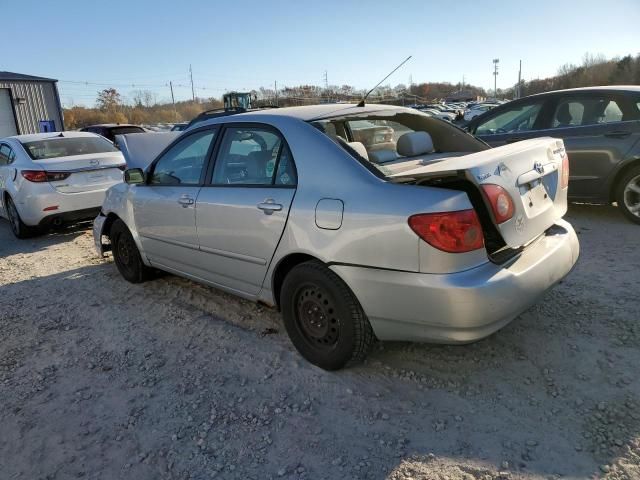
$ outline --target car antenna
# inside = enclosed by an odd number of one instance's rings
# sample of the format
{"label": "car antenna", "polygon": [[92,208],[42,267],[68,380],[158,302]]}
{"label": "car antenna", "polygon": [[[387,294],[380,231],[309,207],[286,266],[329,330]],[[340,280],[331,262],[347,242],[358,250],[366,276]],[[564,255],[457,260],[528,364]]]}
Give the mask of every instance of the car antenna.
{"label": "car antenna", "polygon": [[362,100],[356,105],[359,107],[364,107],[366,98],[381,84],[394,73],[409,60],[413,57],[410,55],[384,78],[370,90],[366,93]]}

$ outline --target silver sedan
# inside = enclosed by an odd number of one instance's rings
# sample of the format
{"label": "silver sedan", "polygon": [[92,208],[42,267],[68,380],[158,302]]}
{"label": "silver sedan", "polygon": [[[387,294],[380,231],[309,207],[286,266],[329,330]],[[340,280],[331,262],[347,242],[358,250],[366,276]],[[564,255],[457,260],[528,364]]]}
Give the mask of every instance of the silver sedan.
{"label": "silver sedan", "polygon": [[561,219],[567,210],[568,161],[561,139],[541,138],[494,149],[448,123],[410,109],[385,106],[326,105],[256,111],[212,119],[193,126],[180,134],[140,134],[123,137],[121,144],[128,165],[144,165],[125,171],[125,182],[109,189],[100,215],[94,222],[94,234],[99,254],[112,249],[116,267],[130,283],[151,279],[154,269],[167,271],[280,309],[291,341],[305,359],[325,369],[336,369],[365,356],[374,339],[467,343],[486,337],[510,322],[571,270],[579,255],[578,239],[570,224]]}

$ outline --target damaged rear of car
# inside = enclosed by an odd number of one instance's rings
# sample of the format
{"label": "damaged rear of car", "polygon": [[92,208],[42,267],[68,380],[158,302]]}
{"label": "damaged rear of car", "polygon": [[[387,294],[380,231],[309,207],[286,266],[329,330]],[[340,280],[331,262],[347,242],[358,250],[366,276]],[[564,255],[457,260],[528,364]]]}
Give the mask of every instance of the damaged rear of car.
{"label": "damaged rear of car", "polygon": [[[461,207],[460,199],[451,202],[451,208],[412,213],[407,219],[407,226],[420,240],[418,247],[418,273],[345,266],[334,267],[360,300],[377,336],[389,340],[421,340],[446,343],[466,343],[480,339],[499,329],[531,305],[549,288],[568,274],[579,256],[579,244],[572,226],[561,218],[566,214],[569,171],[568,160],[562,140],[547,138],[525,141],[494,149],[453,126],[419,114],[398,109],[365,114],[354,114],[314,120],[312,124],[336,141],[355,158],[369,166],[389,184],[424,188],[426,195],[446,191],[464,193],[466,206]],[[359,143],[350,126],[364,122],[393,129],[393,141],[388,141],[389,133],[379,145]]]}

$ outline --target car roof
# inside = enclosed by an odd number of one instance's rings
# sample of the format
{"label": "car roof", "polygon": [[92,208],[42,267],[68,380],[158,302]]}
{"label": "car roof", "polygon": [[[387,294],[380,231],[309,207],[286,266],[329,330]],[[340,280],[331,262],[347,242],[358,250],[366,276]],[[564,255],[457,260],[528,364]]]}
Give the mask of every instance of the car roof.
{"label": "car roof", "polygon": [[121,124],[115,123],[106,123],[104,124],[96,124],[87,126],[82,128],[101,127],[107,128],[122,127],[133,127],[144,128],[138,125],[122,123]]}
{"label": "car roof", "polygon": [[634,85],[612,85],[608,86],[599,86],[583,87],[557,90],[549,91],[531,95],[528,97],[543,96],[541,95],[558,94],[576,92],[603,91],[618,91],[622,92],[625,91],[640,92],[640,86]]}
{"label": "car roof", "polygon": [[13,139],[18,141],[22,143],[47,139],[75,138],[76,137],[96,137],[97,135],[93,133],[89,132],[71,131],[67,131],[63,132],[53,132],[32,134],[14,135],[16,136],[7,137],[7,139]]}

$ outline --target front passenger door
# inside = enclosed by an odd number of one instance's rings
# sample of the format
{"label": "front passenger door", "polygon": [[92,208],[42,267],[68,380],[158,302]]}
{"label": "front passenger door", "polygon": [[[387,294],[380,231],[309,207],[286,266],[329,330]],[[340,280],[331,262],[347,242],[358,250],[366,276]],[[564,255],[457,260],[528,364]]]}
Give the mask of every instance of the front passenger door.
{"label": "front passenger door", "polygon": [[216,132],[215,128],[196,131],[179,139],[154,162],[147,173],[146,184],[134,185],[131,190],[134,219],[144,252],[152,264],[171,270],[187,273],[192,272],[198,262],[197,258],[198,242],[195,223],[195,206],[197,197],[204,180],[207,162],[213,145]]}
{"label": "front passenger door", "polygon": [[212,181],[202,188],[197,200],[196,215],[198,237],[202,254],[201,276],[211,283],[221,286],[248,297],[255,297],[259,292],[271,260],[282,235],[297,185],[297,175],[290,150],[280,132],[266,126],[230,126],[225,129],[215,162]]}
{"label": "front passenger door", "polygon": [[543,121],[545,117],[545,101],[540,99],[524,102],[519,102],[513,105],[507,105],[503,108],[498,108],[482,120],[478,122],[471,132],[482,140],[495,147],[540,136],[537,130],[544,128]]}

